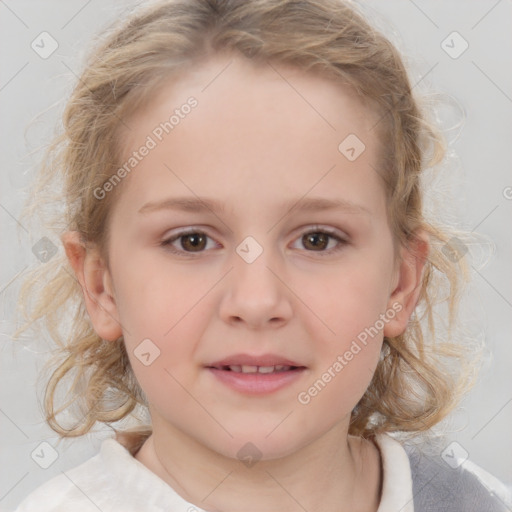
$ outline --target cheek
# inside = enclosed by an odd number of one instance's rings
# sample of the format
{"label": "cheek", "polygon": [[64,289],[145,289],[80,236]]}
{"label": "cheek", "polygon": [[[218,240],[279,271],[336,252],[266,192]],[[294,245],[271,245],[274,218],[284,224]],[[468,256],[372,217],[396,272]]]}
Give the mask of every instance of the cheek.
{"label": "cheek", "polygon": [[[181,382],[191,379],[194,368],[197,346],[212,315],[212,290],[219,279],[217,271],[202,272],[192,265],[188,266],[171,265],[163,258],[152,258],[150,262],[145,260],[143,254],[133,253],[122,261],[118,261],[114,277],[120,285],[116,287],[116,298],[127,350],[133,362],[132,366],[140,383],[143,388],[152,387],[153,383],[164,382],[171,386],[175,386],[172,375]],[[149,352],[151,357],[145,356],[140,361],[138,357]],[[150,365],[146,366],[147,359],[154,360]]]}
{"label": "cheek", "polygon": [[[321,422],[323,429],[327,425],[333,425],[348,418],[355,407],[366,391],[373,377],[379,359],[380,347],[376,345],[366,347],[360,344],[356,349],[354,345],[347,351],[341,350],[329,360],[330,362],[311,378],[310,382],[297,394],[298,407],[307,424],[303,428],[316,430]],[[350,361],[347,357],[347,353],[351,354]],[[319,422],[319,418],[323,419]]]}
{"label": "cheek", "polygon": [[183,320],[196,311],[196,307],[207,294],[218,279],[214,273],[202,273],[191,265],[189,267],[170,264],[165,258],[158,258],[150,257],[149,250],[145,253],[141,251],[118,262],[114,278],[120,285],[116,287],[116,298],[119,314],[125,328],[133,339],[147,337],[165,340]]}
{"label": "cheek", "polygon": [[[196,358],[196,348],[204,330],[202,318],[208,318],[203,304],[197,304],[197,296],[185,297],[175,289],[171,294],[161,282],[153,288],[147,288],[145,293],[138,295],[137,304],[131,304],[126,310],[128,330],[124,337],[127,350],[136,379],[151,403],[160,411],[167,411],[170,420],[176,420],[183,410],[190,407],[190,396],[187,390],[192,390],[200,370],[200,365]],[[201,409],[196,408],[189,413],[193,420],[201,423]],[[144,299],[148,299],[149,307],[144,303]],[[161,293],[161,300],[154,299]]]}
{"label": "cheek", "polygon": [[[356,254],[341,261],[339,265],[333,266],[326,272],[317,274],[313,280],[310,276],[304,276],[302,285],[300,289],[304,291],[304,302],[310,306],[313,313],[324,325],[322,331],[326,340],[337,342],[342,344],[356,337],[360,332],[375,325],[381,314],[385,312],[390,295],[389,284],[392,270],[391,259],[382,253],[379,258],[369,252],[369,254]],[[383,326],[378,323],[378,328]]]}
{"label": "cheek", "polygon": [[[386,294],[378,290],[375,284],[379,282],[370,272],[355,272],[348,277],[341,276],[337,282],[327,281],[322,295],[317,304],[318,311],[324,312],[323,320],[335,334],[321,327],[316,323],[316,338],[313,333],[315,361],[311,377],[297,396],[297,400],[311,424],[310,428],[315,428],[315,418],[322,416],[327,424],[333,424],[348,416],[364,394],[372,379],[379,360],[383,340],[381,315],[385,314]],[[313,320],[309,325],[310,332],[315,333]],[[318,336],[318,332],[323,332],[324,336]]]}
{"label": "cheek", "polygon": [[389,315],[386,309],[389,297],[389,282],[392,258],[382,254],[377,257],[369,253],[364,257],[347,259],[344,264],[330,270],[329,274],[309,282],[309,291],[303,300],[315,314],[308,316],[307,327],[311,337],[315,342],[316,363],[311,381],[319,381],[312,391],[312,396],[318,393],[319,399],[316,403],[328,405],[330,400],[339,404],[344,401],[348,411],[358,402],[371,380],[379,359],[383,337],[383,329],[386,323],[394,317],[394,310]]}

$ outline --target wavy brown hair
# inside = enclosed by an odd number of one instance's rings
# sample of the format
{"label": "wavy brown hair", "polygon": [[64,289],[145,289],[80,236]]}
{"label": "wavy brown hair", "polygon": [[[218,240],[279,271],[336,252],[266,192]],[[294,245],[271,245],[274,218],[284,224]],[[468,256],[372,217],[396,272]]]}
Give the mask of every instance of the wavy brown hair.
{"label": "wavy brown hair", "polygon": [[[349,3],[339,0],[168,0],[150,3],[130,14],[126,20],[111,26],[89,56],[64,110],[62,130],[48,147],[28,211],[41,210],[57,236],[68,230],[77,230],[85,243],[98,244],[107,263],[106,242],[110,212],[123,185],[100,201],[93,194],[121,165],[121,146],[118,136],[124,120],[151,99],[154,89],[217,52],[231,52],[243,56],[257,64],[280,63],[292,65],[348,87],[379,116],[374,131],[382,146],[379,171],[387,195],[388,215],[396,246],[409,246],[421,229],[429,235],[430,245],[417,308],[403,335],[384,339],[380,362],[369,387],[352,414],[349,433],[367,438],[378,432],[425,432],[444,418],[469,384],[466,357],[470,351],[452,337],[462,287],[468,275],[468,266],[457,244],[456,232],[426,220],[423,210],[421,173],[441,162],[445,151],[443,140],[424,114],[397,49]],[[62,436],[79,436],[89,432],[97,421],[110,425],[128,416],[137,405],[147,406],[146,399],[133,374],[122,337],[115,342],[103,340],[95,333],[85,308],[82,291],[62,251],[40,267],[24,282],[20,297],[27,325],[43,321],[51,338],[60,347],[53,361],[44,401],[47,423]],[[77,422],[69,429],[60,422],[57,415],[72,406],[77,407]],[[59,385],[72,377],[64,404],[56,404]],[[151,431],[150,425],[140,425],[137,447]],[[448,329],[437,330],[440,316],[435,308],[442,307]],[[55,200],[64,205],[64,214],[51,217]]]}

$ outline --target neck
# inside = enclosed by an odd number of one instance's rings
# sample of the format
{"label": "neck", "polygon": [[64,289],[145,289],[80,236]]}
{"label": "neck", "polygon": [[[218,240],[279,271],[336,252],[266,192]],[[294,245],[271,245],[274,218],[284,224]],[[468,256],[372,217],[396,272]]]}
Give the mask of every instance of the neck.
{"label": "neck", "polygon": [[321,510],[325,512],[375,512],[378,507],[381,486],[380,461],[378,450],[372,442],[347,435],[346,428],[336,425],[321,438],[285,457],[269,460],[260,460],[253,464],[244,465],[240,460],[226,457],[212,450],[171,426],[153,422],[153,433],[144,444],[135,457],[169,485],[184,499],[198,507],[211,512],[260,512],[270,510],[289,512],[301,510]]}

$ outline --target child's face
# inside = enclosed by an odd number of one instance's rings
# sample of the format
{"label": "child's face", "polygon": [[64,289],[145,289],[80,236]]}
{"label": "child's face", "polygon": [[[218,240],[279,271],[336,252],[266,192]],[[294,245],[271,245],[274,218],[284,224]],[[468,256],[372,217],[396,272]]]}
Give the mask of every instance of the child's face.
{"label": "child's face", "polygon": [[[126,121],[130,128],[122,136],[127,161],[135,150],[141,159],[121,185],[122,192],[111,217],[110,266],[116,310],[134,371],[149,400],[155,429],[183,432],[213,450],[232,457],[249,441],[268,458],[289,454],[334,430],[346,433],[351,412],[369,384],[377,364],[384,334],[396,327],[398,274],[395,270],[392,235],[387,221],[384,189],[375,170],[379,168],[377,139],[373,128],[378,118],[340,87],[328,81],[282,66],[255,68],[247,61],[223,56],[215,58],[159,91],[147,108]],[[250,392],[248,382],[261,378],[208,368],[214,363],[241,353],[250,356],[272,354],[279,360],[286,359],[304,368],[280,375],[260,376],[280,388],[263,392],[263,383]],[[203,199],[217,202],[205,209],[152,207],[178,198],[187,198],[191,204]],[[340,208],[302,208],[301,204],[314,200],[340,201]],[[344,154],[337,147],[350,134],[355,134],[367,148],[352,162],[361,150],[352,140]],[[156,129],[174,114],[180,119],[169,133]],[[169,247],[163,243],[188,229],[203,236],[177,238]],[[195,107],[180,109],[191,96],[198,100]],[[142,157],[141,145],[153,146],[148,136],[157,144]],[[135,354],[148,364],[156,354],[154,345],[161,353],[151,364],[144,365]],[[236,377],[234,386],[221,376]],[[321,237],[325,231],[333,232],[334,237]]]}

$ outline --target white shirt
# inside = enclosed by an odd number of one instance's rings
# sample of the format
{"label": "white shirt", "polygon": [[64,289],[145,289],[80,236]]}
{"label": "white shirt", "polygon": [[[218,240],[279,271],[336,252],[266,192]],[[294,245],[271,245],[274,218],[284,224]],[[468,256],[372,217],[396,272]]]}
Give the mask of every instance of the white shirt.
{"label": "white shirt", "polygon": [[[99,453],[84,463],[53,478],[32,492],[19,506],[16,512],[190,512],[207,512],[185,500],[169,485],[131,455],[129,451],[112,437],[103,441]],[[381,501],[377,512],[414,512],[411,471],[408,457],[402,445],[386,434],[376,436],[376,442],[381,454],[383,473],[383,484]]]}

